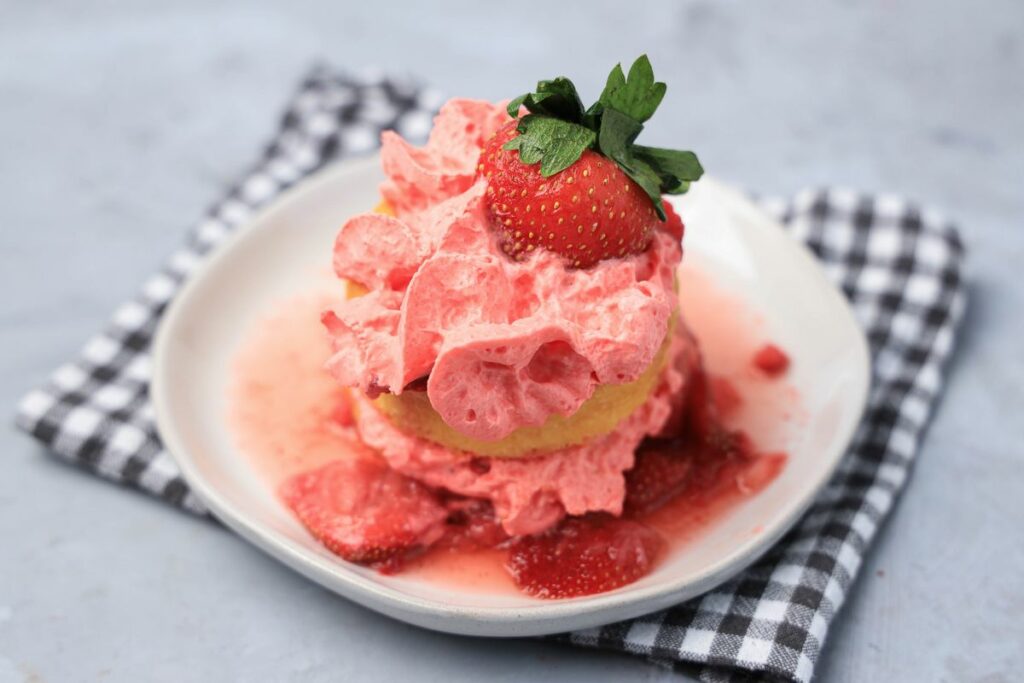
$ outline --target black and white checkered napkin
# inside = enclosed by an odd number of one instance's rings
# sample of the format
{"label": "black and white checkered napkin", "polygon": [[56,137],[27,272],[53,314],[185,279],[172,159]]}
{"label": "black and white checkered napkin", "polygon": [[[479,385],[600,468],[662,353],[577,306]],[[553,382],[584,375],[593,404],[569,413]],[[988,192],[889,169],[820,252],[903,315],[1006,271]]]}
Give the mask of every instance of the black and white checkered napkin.
{"label": "black and white checkered napkin", "polygon": [[[802,192],[788,200],[762,200],[762,205],[786,224],[793,236],[809,245],[850,301],[869,338],[874,360],[873,386],[866,415],[839,470],[799,525],[754,567],[710,593],[657,614],[559,637],[576,645],[625,651],[693,673],[706,680],[778,679],[808,681],[828,629],[852,583],[868,545],[903,486],[933,404],[941,388],[944,362],[951,352],[965,300],[962,273],[963,249],[955,230],[938,217],[892,196],[869,196],[831,189]],[[382,129],[393,128],[413,140],[424,139],[441,96],[409,83],[370,76],[339,76],[321,68],[307,77],[285,114],[279,131],[254,169],[220,201],[134,299],[118,308],[106,329],[88,342],[77,359],[57,369],[47,385],[28,394],[19,405],[16,423],[55,453],[102,476],[147,491],[192,512],[204,514],[204,505],[192,494],[159,439],[147,395],[152,337],[163,309],[183,282],[215,244],[285,188],[333,160],[373,150]]]}

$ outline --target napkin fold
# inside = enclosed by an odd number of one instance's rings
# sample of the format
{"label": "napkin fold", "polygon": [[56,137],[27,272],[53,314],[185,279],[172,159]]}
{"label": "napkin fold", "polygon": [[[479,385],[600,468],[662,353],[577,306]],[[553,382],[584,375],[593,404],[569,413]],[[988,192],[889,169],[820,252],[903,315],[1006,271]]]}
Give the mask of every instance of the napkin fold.
{"label": "napkin fold", "polygon": [[[905,484],[924,429],[943,382],[943,372],[965,304],[962,245],[955,229],[940,216],[893,195],[866,195],[842,188],[807,189],[790,198],[763,198],[758,201],[814,252],[830,277],[845,293],[868,337],[873,357],[872,388],[865,416],[835,476],[792,532],[747,571],[703,596],[645,617],[555,637],[573,645],[623,651],[676,667],[707,681],[754,680],[809,681],[829,627],[847,594],[872,539]],[[25,396],[17,409],[16,424],[59,456],[101,476],[147,492],[192,513],[207,514],[160,443],[148,397],[151,341],[162,313],[179,288],[214,246],[282,191],[332,161],[373,151],[383,129],[394,129],[413,141],[425,139],[441,94],[410,81],[369,75],[346,75],[318,66],[304,79],[261,159],[207,214],[136,296],[118,308],[105,328],[85,344],[78,357],[59,367],[46,384]]]}

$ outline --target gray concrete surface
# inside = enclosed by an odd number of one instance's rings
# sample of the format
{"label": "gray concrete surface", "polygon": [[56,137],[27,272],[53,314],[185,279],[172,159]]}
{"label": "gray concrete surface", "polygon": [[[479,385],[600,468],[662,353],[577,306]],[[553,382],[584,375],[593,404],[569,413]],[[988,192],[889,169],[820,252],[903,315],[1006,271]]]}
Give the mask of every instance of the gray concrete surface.
{"label": "gray concrete surface", "polygon": [[[611,63],[647,51],[671,90],[646,139],[694,146],[714,173],[762,192],[789,192],[808,184],[840,183],[868,190],[896,190],[945,210],[961,224],[970,252],[971,302],[950,381],[908,489],[865,565],[861,581],[830,634],[818,677],[823,681],[1012,681],[1024,677],[1024,394],[1024,282],[1020,274],[1024,251],[1024,6],[1014,0],[970,1],[675,2],[503,3],[347,3],[325,0],[141,3],[127,0],[27,2],[0,0],[0,405],[10,412],[19,396],[70,355],[178,241],[184,229],[253,158],[299,74],[314,58],[416,73],[450,93],[495,98],[517,94],[538,78],[564,72],[593,94]],[[491,642],[426,633],[351,606],[290,573],[214,524],[194,519],[57,463],[19,433],[0,429],[0,681],[276,680],[569,681],[668,680],[673,675],[632,659],[529,641]]]}

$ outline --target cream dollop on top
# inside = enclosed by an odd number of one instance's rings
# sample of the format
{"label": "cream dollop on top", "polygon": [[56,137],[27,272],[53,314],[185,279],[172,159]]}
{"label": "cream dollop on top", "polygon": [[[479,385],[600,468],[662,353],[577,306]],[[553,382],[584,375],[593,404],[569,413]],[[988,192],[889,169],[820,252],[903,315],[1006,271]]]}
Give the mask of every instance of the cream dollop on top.
{"label": "cream dollop on top", "polygon": [[338,304],[322,316],[336,350],[327,366],[340,383],[373,395],[381,390],[399,394],[408,383],[428,375],[427,392],[432,405],[451,427],[478,439],[498,440],[519,427],[543,424],[551,414],[571,415],[602,384],[635,381],[653,359],[665,336],[677,299],[673,287],[675,270],[681,259],[681,245],[659,230],[643,254],[604,261],[588,269],[570,269],[557,254],[539,249],[525,262],[513,262],[501,251],[490,229],[484,205],[485,181],[475,177],[481,144],[508,119],[501,104],[455,99],[442,106],[426,147],[414,148],[393,132],[382,135],[382,162],[387,179],[380,188],[396,216],[365,212],[344,223],[335,242],[333,266],[337,275],[368,287],[367,295]]}

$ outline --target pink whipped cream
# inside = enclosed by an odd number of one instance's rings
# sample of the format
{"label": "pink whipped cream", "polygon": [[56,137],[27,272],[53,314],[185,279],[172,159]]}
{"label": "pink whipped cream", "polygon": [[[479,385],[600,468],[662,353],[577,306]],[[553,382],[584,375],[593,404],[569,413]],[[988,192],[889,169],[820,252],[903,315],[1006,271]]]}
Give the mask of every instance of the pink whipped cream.
{"label": "pink whipped cream", "polygon": [[[426,388],[432,405],[449,425],[467,436],[497,441],[519,427],[543,424],[551,414],[573,414],[600,384],[634,382],[651,363],[666,334],[677,300],[672,281],[682,253],[678,241],[659,231],[643,254],[605,261],[587,270],[569,270],[559,256],[539,249],[527,262],[515,263],[503,255],[489,228],[484,206],[485,182],[475,175],[481,145],[507,118],[502,105],[455,99],[441,109],[426,147],[416,149],[392,132],[382,135],[382,163],[387,178],[380,189],[397,216],[368,213],[353,217],[339,230],[334,251],[335,273],[369,288],[369,294],[337,305],[322,316],[336,351],[327,366],[338,381],[372,396],[380,390],[400,394],[410,382],[429,375]],[[528,512],[514,487],[508,487],[505,519],[514,520],[531,513],[537,520],[585,509],[609,509],[621,504],[621,471],[632,464],[632,448],[659,418],[658,398],[603,439],[585,447],[545,476],[561,477],[565,481],[600,464],[610,475],[585,477],[597,488],[570,495],[568,486],[554,486],[559,493],[532,502],[536,509]],[[366,417],[366,440],[397,463],[409,462],[410,449],[432,454],[417,459],[453,457],[435,446],[433,452],[380,421],[374,428]],[[508,481],[520,463],[492,462],[492,475],[471,474],[473,479]],[[538,522],[512,521],[510,530],[537,527]]]}
{"label": "pink whipped cream", "polygon": [[527,458],[473,458],[401,431],[375,409],[369,398],[356,394],[355,426],[363,442],[380,453],[391,468],[426,484],[462,495],[490,500],[505,531],[512,535],[540,534],[566,516],[600,511],[621,515],[625,492],[624,472],[633,467],[635,450],[643,438],[660,434],[680,404],[687,381],[699,367],[699,355],[692,337],[681,323],[669,349],[669,358],[658,385],[648,400],[610,433],[581,445]]}

